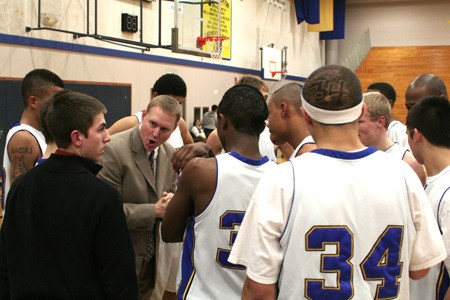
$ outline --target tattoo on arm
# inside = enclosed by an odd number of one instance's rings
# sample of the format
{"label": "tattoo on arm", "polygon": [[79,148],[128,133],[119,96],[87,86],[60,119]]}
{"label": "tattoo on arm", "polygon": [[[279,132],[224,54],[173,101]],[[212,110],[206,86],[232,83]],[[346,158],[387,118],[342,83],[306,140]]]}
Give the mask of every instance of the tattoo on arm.
{"label": "tattoo on arm", "polygon": [[11,153],[17,155],[21,155],[23,156],[25,154],[32,154],[33,147],[21,147],[19,148],[12,148]]}
{"label": "tattoo on arm", "polygon": [[11,151],[11,166],[10,175],[11,183],[21,175],[31,168],[34,165],[28,166],[27,165],[25,155],[29,155],[27,156],[33,155],[33,147],[21,147],[17,148],[12,148]]}

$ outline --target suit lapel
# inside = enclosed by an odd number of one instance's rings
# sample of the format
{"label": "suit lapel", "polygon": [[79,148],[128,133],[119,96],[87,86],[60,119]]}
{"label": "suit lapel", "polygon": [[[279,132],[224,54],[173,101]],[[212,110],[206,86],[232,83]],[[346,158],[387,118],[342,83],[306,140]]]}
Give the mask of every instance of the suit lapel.
{"label": "suit lapel", "polygon": [[131,145],[133,152],[135,155],[134,159],[137,166],[140,171],[143,175],[146,180],[158,196],[157,192],[154,175],[151,170],[146,151],[142,143],[140,135],[139,126],[136,126],[133,130],[131,136]]}

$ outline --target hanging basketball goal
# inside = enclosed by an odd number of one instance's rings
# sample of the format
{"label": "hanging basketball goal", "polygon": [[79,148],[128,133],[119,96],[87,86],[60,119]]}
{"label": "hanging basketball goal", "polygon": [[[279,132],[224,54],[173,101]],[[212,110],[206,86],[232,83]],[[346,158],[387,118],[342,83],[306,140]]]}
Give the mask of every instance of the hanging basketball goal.
{"label": "hanging basketball goal", "polygon": [[205,45],[205,50],[209,52],[212,59],[214,59],[218,60],[222,59],[222,53],[225,48],[229,46],[229,41],[230,43],[229,37],[223,36],[208,36],[204,37],[198,37],[197,40],[197,47],[202,49]]}

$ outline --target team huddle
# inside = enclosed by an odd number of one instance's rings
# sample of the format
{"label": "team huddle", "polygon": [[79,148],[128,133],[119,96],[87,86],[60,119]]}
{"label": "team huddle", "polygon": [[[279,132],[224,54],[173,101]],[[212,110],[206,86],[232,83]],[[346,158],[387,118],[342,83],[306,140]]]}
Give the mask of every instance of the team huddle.
{"label": "team huddle", "polygon": [[[449,299],[450,237],[450,107],[445,86],[439,77],[429,74],[418,76],[406,90],[408,113],[405,125],[392,119],[391,108],[396,97],[386,92],[383,85],[372,85],[365,94],[356,75],[344,66],[328,65],[315,70],[302,85],[290,82],[271,94],[266,102],[267,87],[261,79],[244,78],[226,91],[211,118],[217,118],[208,138],[216,139],[220,154],[207,142],[192,142],[179,106],[186,99],[186,85],[178,75],[164,74],[154,85],[152,98],[138,116],[130,116],[107,129],[104,117],[106,107],[95,98],[65,89],[62,80],[50,71],[38,69],[29,73],[21,84],[26,106],[21,120],[8,134],[4,157],[3,201],[4,217],[0,237],[0,299],[344,299]],[[277,146],[288,160],[277,164],[272,157]]]}

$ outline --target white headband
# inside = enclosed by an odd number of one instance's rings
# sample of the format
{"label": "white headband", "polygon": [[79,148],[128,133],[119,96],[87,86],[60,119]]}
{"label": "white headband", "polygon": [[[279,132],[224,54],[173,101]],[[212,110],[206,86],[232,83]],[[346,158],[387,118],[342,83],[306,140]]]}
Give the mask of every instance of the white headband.
{"label": "white headband", "polygon": [[361,102],[357,105],[348,109],[334,111],[321,109],[313,106],[307,102],[302,93],[301,92],[302,105],[307,114],[313,119],[318,122],[325,124],[343,124],[352,122],[359,118],[362,112],[363,100],[361,97]]}

